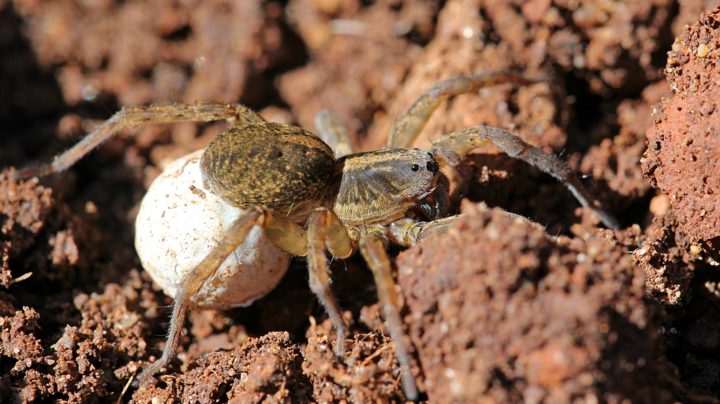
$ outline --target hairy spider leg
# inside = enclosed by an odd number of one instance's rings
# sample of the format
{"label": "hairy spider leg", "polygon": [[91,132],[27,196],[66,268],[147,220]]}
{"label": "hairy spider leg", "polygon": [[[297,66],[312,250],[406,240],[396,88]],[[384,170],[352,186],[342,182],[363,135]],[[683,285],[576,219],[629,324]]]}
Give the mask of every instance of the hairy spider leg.
{"label": "hairy spider leg", "polygon": [[[513,133],[497,128],[483,125],[465,129],[441,136],[433,143],[432,150],[449,165],[455,165],[471,151],[479,146],[490,143],[494,144],[509,156],[524,161],[557,179],[566,186],[583,207],[589,208],[596,212],[604,225],[611,229],[616,230],[620,228],[619,222],[611,214],[597,207],[590,201],[594,200],[575,175],[571,172],[566,163],[556,157],[526,143]],[[414,141],[440,103],[449,96],[458,95],[475,91],[481,88],[507,83],[526,85],[547,80],[528,78],[510,71],[495,71],[466,77],[457,77],[439,82],[427,90],[405,111],[396,119],[387,141],[387,147],[409,147]],[[448,151],[453,152],[456,156],[448,156]]]}
{"label": "hairy spider leg", "polygon": [[157,124],[182,122],[186,121],[197,122],[207,122],[221,120],[228,120],[234,125],[244,125],[250,123],[259,123],[264,121],[259,115],[241,104],[225,104],[214,102],[198,102],[191,104],[178,104],[125,107],[97,127],[69,149],[55,157],[51,163],[23,168],[17,174],[18,179],[25,179],[37,176],[39,177],[61,172],[67,169],[95,148],[125,128],[147,126]]}
{"label": "hairy spider leg", "polygon": [[526,85],[546,81],[546,79],[539,79],[529,78],[515,72],[504,70],[466,76],[455,77],[436,83],[417,98],[413,104],[396,118],[386,143],[386,147],[410,147],[413,143],[435,110],[447,97],[469,93],[484,88],[509,83],[519,85]]}
{"label": "hairy spider leg", "polygon": [[387,326],[396,349],[396,353],[402,370],[401,374],[404,392],[407,398],[414,401],[419,395],[411,369],[410,350],[400,313],[400,305],[392,273],[392,267],[386,251],[382,236],[368,232],[362,236],[359,244],[361,253],[371,269],[377,288],[377,292]]}
{"label": "hairy spider leg", "polygon": [[[308,256],[309,285],[329,315],[337,334],[336,354],[341,357],[344,353],[345,326],[338,307],[330,288],[330,279],[326,251],[336,258],[346,258],[352,255],[355,249],[346,229],[338,217],[329,209],[322,207],[311,212],[307,232],[287,217],[263,208],[258,208],[240,217],[230,226],[221,240],[201,262],[187,276],[182,282],[182,287],[176,296],[166,343],[161,357],[145,369],[136,380],[141,384],[148,380],[171,360],[176,352],[191,297],[199,291],[205,281],[210,278],[225,260],[245,239],[254,226],[260,226],[267,237],[280,248],[296,256]],[[411,371],[409,349],[399,313],[399,304],[392,275],[390,262],[384,250],[385,246],[380,236],[366,234],[360,239],[361,252],[372,270],[377,287],[378,295],[395,346],[402,372],[403,388],[408,399],[415,400],[418,394],[414,378]]]}
{"label": "hairy spider leg", "polygon": [[307,260],[309,275],[309,286],[327,312],[336,332],[336,344],[335,349],[337,356],[342,357],[345,351],[345,340],[346,328],[338,305],[330,288],[331,281],[326,251],[330,252],[332,256],[343,259],[351,256],[354,252],[353,243],[339,218],[327,208],[322,207],[314,210],[309,217],[307,226],[308,248]]}
{"label": "hairy spider leg", "polygon": [[[405,218],[392,223],[389,227],[390,233],[389,232],[390,239],[393,243],[405,247],[409,247],[430,236],[447,233],[456,220],[466,215],[458,214],[427,222],[419,221],[409,218]],[[521,215],[507,211],[501,210],[502,215],[514,220],[523,222],[530,226],[534,227],[543,232],[545,232],[545,227]],[[558,240],[558,237],[544,233],[550,240]],[[481,205],[487,207],[483,202]]]}
{"label": "hairy spider leg", "polygon": [[350,138],[346,129],[342,124],[336,113],[329,109],[324,109],[317,113],[314,118],[315,127],[321,139],[326,143],[334,150],[336,159],[354,153],[354,149]]}
{"label": "hairy spider leg", "polygon": [[138,383],[143,384],[168,363],[175,356],[190,300],[201,288],[205,281],[211,277],[234,250],[242,244],[253,227],[258,226],[262,228],[265,235],[280,248],[294,255],[304,256],[307,250],[307,238],[305,232],[302,228],[287,217],[262,208],[256,208],[237,218],[226,231],[223,237],[204,258],[182,281],[182,285],[174,299],[174,304],[172,316],[165,346],[161,357],[141,372],[137,379]]}
{"label": "hairy spider leg", "polygon": [[598,216],[605,226],[616,231],[620,228],[619,222],[610,214],[592,203],[593,198],[565,162],[554,155],[546,153],[539,148],[530,145],[511,132],[498,128],[482,125],[468,128],[443,135],[432,144],[432,151],[443,160],[451,165],[465,157],[469,152],[482,145],[493,144],[510,157],[521,160],[533,166],[550,175],[566,186],[583,207],[592,209]]}

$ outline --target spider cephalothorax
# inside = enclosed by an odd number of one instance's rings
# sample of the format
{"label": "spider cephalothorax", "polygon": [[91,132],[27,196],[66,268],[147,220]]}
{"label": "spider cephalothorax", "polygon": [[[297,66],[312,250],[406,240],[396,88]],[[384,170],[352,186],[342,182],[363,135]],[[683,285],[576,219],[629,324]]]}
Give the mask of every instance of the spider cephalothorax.
{"label": "spider cephalothorax", "polygon": [[402,217],[423,198],[433,191],[436,183],[439,166],[437,161],[431,153],[416,149],[394,148],[345,156],[338,161],[340,172],[339,185],[333,205],[333,210],[346,226],[375,224],[376,223],[387,224]]}

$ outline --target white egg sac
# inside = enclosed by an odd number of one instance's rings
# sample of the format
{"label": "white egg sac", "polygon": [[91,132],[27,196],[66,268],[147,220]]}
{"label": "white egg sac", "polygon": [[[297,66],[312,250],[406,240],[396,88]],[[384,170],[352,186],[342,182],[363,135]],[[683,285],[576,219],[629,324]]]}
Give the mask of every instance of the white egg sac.
{"label": "white egg sac", "polygon": [[[182,280],[209,252],[222,238],[226,229],[244,212],[240,209],[230,206],[203,186],[200,165],[201,150],[173,161],[152,184],[142,201],[136,221],[135,247],[144,268],[167,295],[174,297],[181,285]],[[200,290],[191,300],[196,307],[218,309],[249,305],[255,300],[265,295],[275,287],[287,270],[290,258],[289,254],[279,249],[263,235],[260,228],[254,227],[243,244],[239,246],[204,284]]]}

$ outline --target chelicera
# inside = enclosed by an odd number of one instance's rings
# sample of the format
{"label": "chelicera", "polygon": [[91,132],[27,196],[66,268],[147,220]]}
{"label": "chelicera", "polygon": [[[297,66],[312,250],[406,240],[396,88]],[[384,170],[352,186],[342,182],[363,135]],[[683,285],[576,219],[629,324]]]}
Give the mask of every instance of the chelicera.
{"label": "chelicera", "polygon": [[[493,144],[512,158],[520,159],[551,175],[564,184],[583,206],[593,209],[607,227],[615,229],[619,226],[612,216],[596,207],[578,179],[560,159],[526,143],[509,131],[481,125],[439,136],[428,151],[410,147],[434,110],[445,97],[476,91],[480,88],[504,83],[527,84],[536,82],[514,73],[502,71],[466,77],[458,77],[437,83],[420,96],[413,105],[396,119],[384,149],[354,154],[349,137],[332,114],[325,112],[317,115],[316,124],[319,135],[293,125],[267,122],[247,107],[209,102],[124,108],[47,165],[20,170],[19,177],[24,178],[62,172],[122,128],[185,121],[204,122],[227,119],[234,126],[220,135],[204,150],[198,162],[203,186],[223,203],[242,211],[224,230],[224,234],[178,283],[174,296],[174,306],[169,333],[162,357],[143,371],[138,378],[141,383],[150,378],[169,362],[175,353],[187,310],[204,285],[236,249],[249,239],[248,235],[258,231],[275,246],[291,255],[307,257],[310,287],[327,312],[336,332],[335,349],[339,357],[344,354],[346,329],[340,311],[331,292],[327,254],[344,260],[359,250],[373,274],[380,302],[402,371],[402,382],[407,398],[416,400],[418,393],[411,369],[410,349],[404,332],[391,264],[385,247],[390,243],[409,247],[430,234],[444,231],[459,216],[447,216],[448,190],[441,183],[441,168],[455,165],[474,149],[485,144]],[[270,282],[259,293],[275,286]]]}

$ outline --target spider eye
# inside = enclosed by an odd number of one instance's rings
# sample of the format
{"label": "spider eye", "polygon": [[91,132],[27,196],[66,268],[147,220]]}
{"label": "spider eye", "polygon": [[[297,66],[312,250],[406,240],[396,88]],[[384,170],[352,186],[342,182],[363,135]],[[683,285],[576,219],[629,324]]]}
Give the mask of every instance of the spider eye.
{"label": "spider eye", "polygon": [[427,170],[433,173],[434,174],[438,171],[439,167],[437,162],[433,160],[434,161],[431,161],[427,162],[426,166]]}
{"label": "spider eye", "polygon": [[413,164],[411,168],[413,172],[414,171],[418,171],[420,167],[418,164]]}

